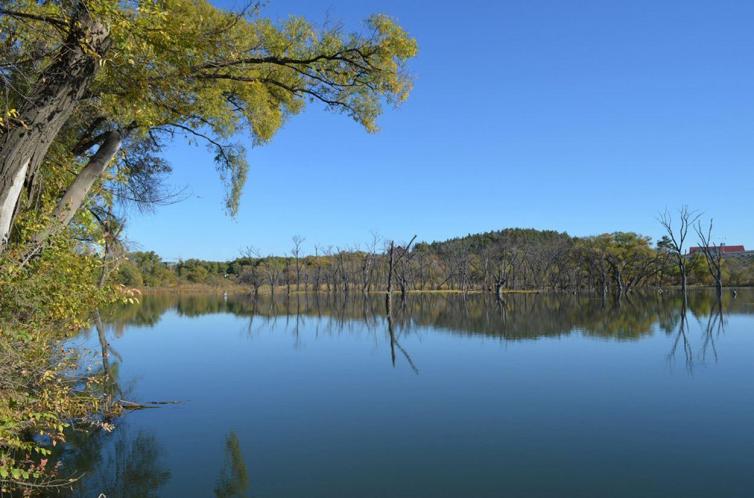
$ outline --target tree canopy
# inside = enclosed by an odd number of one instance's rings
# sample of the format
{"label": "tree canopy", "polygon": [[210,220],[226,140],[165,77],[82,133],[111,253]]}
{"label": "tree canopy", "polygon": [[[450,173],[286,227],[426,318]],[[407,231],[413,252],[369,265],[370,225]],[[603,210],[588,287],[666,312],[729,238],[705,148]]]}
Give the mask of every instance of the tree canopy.
{"label": "tree canopy", "polygon": [[[113,160],[116,172],[106,180],[135,188],[121,198],[149,203],[160,197],[153,191],[143,191],[150,181],[169,171],[159,154],[176,133],[205,144],[212,150],[220,176],[227,184],[226,208],[234,216],[248,171],[246,152],[238,137],[248,136],[253,145],[266,144],[289,117],[302,111],[307,102],[319,102],[329,110],[346,114],[370,132],[377,131],[377,119],[385,105],[398,105],[406,99],[412,86],[405,63],[417,54],[417,42],[386,15],[371,15],[361,33],[347,33],[340,25],[318,29],[300,16],[278,23],[261,16],[257,6],[237,12],[224,11],[203,0],[117,1],[113,0],[57,1],[11,0],[3,3],[0,29],[3,63],[2,132],[27,125],[20,110],[61,54],[72,43],[77,43],[96,61],[96,73],[70,113],[42,169],[48,171],[61,162],[67,171],[84,169],[94,148],[102,145],[109,131],[118,130],[118,153],[105,159]],[[107,43],[95,53],[88,47],[90,35],[83,26],[82,10],[107,31]],[[25,183],[32,184],[38,172],[29,170]],[[61,184],[52,195],[60,199]]]}

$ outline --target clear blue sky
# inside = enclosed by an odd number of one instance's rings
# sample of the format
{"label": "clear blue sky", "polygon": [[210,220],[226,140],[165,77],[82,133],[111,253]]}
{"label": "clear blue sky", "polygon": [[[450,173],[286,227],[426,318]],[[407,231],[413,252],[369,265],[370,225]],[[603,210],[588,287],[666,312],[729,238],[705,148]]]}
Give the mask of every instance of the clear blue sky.
{"label": "clear blue sky", "polygon": [[585,235],[625,229],[658,237],[657,212],[686,203],[714,218],[723,242],[754,245],[754,2],[747,0],[714,2],[706,0],[582,0],[432,1],[270,0],[263,13],[278,20],[297,13],[317,22],[332,18],[356,30],[370,13],[383,12],[395,17],[419,42],[421,52],[411,66],[416,86],[407,104],[381,117],[381,133],[371,136],[346,117],[327,113],[314,104],[286,124],[270,145],[249,150],[251,169],[238,218],[233,220],[224,215],[222,187],[206,148],[175,143],[166,153],[174,168],[171,185],[189,188],[193,196],[180,204],[159,208],[156,214],[131,216],[127,236],[138,248],[156,251],[165,258],[231,259],[246,245],[254,245],[264,253],[287,253],[294,233],[305,237],[308,253],[315,244],[348,247],[368,241],[371,231],[402,241],[417,233],[420,240],[432,240],[507,227],[532,227]]}

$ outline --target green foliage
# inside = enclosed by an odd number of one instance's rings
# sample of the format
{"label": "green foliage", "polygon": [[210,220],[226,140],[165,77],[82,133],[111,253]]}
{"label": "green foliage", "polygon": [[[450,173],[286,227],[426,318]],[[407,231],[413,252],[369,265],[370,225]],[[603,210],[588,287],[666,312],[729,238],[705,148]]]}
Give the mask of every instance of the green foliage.
{"label": "green foliage", "polygon": [[197,267],[190,270],[185,274],[186,279],[190,282],[195,283],[203,283],[207,280],[209,273],[206,268],[201,266],[197,266]]}
{"label": "green foliage", "polygon": [[[406,99],[412,86],[405,64],[418,53],[416,41],[386,15],[374,15],[365,22],[366,34],[342,32],[341,28],[319,29],[298,16],[277,24],[260,16],[257,8],[241,14],[216,8],[207,0],[163,0],[159,2],[140,0],[86,0],[85,4],[94,19],[108,27],[111,42],[93,82],[64,132],[85,140],[110,127],[132,130],[135,145],[146,139],[163,146],[176,132],[206,143],[214,153],[217,168],[227,187],[226,208],[234,216],[249,169],[244,148],[228,141],[241,132],[249,135],[254,146],[269,142],[288,117],[301,112],[308,101],[315,101],[336,112],[344,113],[373,133],[384,104],[397,105]],[[11,68],[12,89],[25,87],[53,61],[66,35],[66,27],[76,15],[75,2],[37,2],[33,0],[8,0],[2,6],[21,15],[0,16],[0,44]],[[9,93],[6,114],[23,102],[23,91]]]}
{"label": "green foliage", "polygon": [[[506,229],[431,243],[417,243],[411,252],[410,264],[401,268],[413,289],[458,290],[493,290],[495,280],[499,280],[505,290],[607,290],[628,292],[641,287],[678,285],[678,267],[661,244],[653,248],[649,237],[630,232],[616,232],[590,237],[574,238],[565,233],[527,229]],[[319,289],[333,290],[344,285],[363,288],[365,278],[369,279],[369,288],[375,290],[383,288],[386,282],[386,255],[354,250],[315,256],[301,256],[297,274],[294,257],[241,257],[229,262],[206,261],[191,259],[168,265],[153,253],[130,253],[127,260],[135,263],[142,275],[145,287],[169,287],[183,283],[197,283],[229,287],[240,285],[254,293],[263,288],[268,291],[273,282],[278,287],[298,284],[308,289],[319,284]],[[751,285],[754,281],[753,258],[742,257],[723,259],[723,277],[733,285]],[[705,259],[699,254],[688,259],[689,282],[694,285],[712,285]],[[126,285],[128,281],[120,278],[119,283]]]}
{"label": "green foliage", "polygon": [[137,266],[130,261],[126,260],[120,264],[117,272],[112,278],[117,282],[125,286],[132,287],[141,287],[145,285],[142,275]]}
{"label": "green foliage", "polygon": [[[94,375],[77,380],[69,375],[77,366],[77,357],[73,351],[61,350],[59,343],[87,325],[91,310],[98,306],[107,305],[123,299],[132,299],[132,295],[110,287],[100,288],[98,284],[103,262],[94,252],[90,252],[64,233],[52,239],[46,251],[23,266],[18,264],[20,248],[6,252],[0,261],[0,391],[0,486],[48,479],[54,474],[54,468],[47,468],[45,462],[53,445],[65,441],[64,429],[77,420],[82,420],[102,409],[101,399],[91,388],[100,383],[102,378]],[[31,435],[43,437],[34,440]]]}
{"label": "green foliage", "polygon": [[[364,33],[343,33],[340,28],[318,29],[298,16],[277,24],[260,16],[257,8],[241,14],[225,11],[204,0],[85,0],[78,2],[7,0],[0,7],[0,50],[5,88],[0,105],[0,132],[25,126],[18,114],[46,70],[72,46],[81,46],[99,69],[84,89],[85,95],[51,145],[39,170],[31,172],[19,203],[9,245],[0,258],[0,429],[0,480],[29,481],[45,469],[36,468],[30,453],[44,451],[28,437],[38,432],[60,441],[62,423],[97,409],[97,397],[85,388],[78,394],[63,375],[75,359],[56,356],[58,342],[86,324],[92,310],[101,305],[135,296],[107,281],[129,288],[173,285],[182,281],[215,285],[242,273],[243,265],[190,260],[169,267],[153,253],[126,253],[118,239],[125,222],[113,214],[117,202],[128,202],[147,209],[164,199],[160,181],[172,169],[160,155],[176,133],[207,145],[214,154],[215,166],[226,187],[226,210],[235,216],[249,169],[245,149],[233,141],[244,133],[255,146],[269,142],[289,117],[302,111],[307,102],[315,101],[334,111],[346,114],[372,133],[384,105],[399,105],[412,89],[405,63],[417,54],[416,42],[386,15],[368,18]],[[58,203],[105,134],[123,137],[119,154],[112,158],[107,171],[86,191],[87,197],[69,226],[57,226],[54,213]],[[109,49],[96,52],[86,35],[80,35],[86,16],[109,32]],[[262,266],[275,277],[282,271],[283,260],[269,260]],[[39,233],[52,234],[48,240],[38,238]]]}

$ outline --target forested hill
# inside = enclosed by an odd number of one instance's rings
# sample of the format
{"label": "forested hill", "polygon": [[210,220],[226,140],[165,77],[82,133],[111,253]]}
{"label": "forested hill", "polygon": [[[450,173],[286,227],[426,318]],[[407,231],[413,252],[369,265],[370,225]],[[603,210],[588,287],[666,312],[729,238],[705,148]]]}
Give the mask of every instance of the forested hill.
{"label": "forested hill", "polygon": [[[629,232],[617,232],[589,237],[573,237],[562,231],[511,228],[433,242],[395,243],[394,285],[402,292],[414,290],[575,290],[626,293],[640,287],[676,286],[678,276],[675,262],[665,237],[654,246],[649,237]],[[295,238],[289,254],[264,256],[250,248],[233,261],[205,261],[194,259],[165,264],[154,252],[131,252],[121,264],[115,279],[123,285],[137,287],[171,287],[187,283],[211,285],[241,285],[253,292],[283,287],[286,292],[309,290],[336,292],[366,292],[384,289],[387,281],[390,241],[373,241],[370,245],[346,249],[307,250],[301,238]],[[754,285],[754,261],[750,258],[724,258],[723,264],[727,284],[732,285]],[[689,283],[708,286],[712,283],[706,260],[701,253],[688,258]]]}
{"label": "forested hill", "polygon": [[502,250],[507,247],[518,246],[536,245],[543,246],[550,245],[571,244],[574,239],[566,233],[549,230],[538,230],[530,228],[506,228],[506,229],[475,234],[469,234],[465,236],[453,238],[443,241],[437,241],[430,243],[420,243],[416,245],[417,250],[423,250],[440,254],[446,254],[461,250],[481,254],[487,251]]}

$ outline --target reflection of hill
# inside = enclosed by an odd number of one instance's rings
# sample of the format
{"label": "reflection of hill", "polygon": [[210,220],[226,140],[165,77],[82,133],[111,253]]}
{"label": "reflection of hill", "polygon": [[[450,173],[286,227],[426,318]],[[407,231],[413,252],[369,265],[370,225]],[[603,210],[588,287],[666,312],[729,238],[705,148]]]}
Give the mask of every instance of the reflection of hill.
{"label": "reflection of hill", "polygon": [[[460,334],[483,335],[513,340],[563,335],[577,330],[587,335],[620,339],[635,339],[651,332],[656,323],[665,333],[674,330],[680,318],[681,299],[674,295],[635,295],[618,303],[589,296],[579,296],[567,294],[511,294],[500,304],[487,295],[440,295],[412,294],[405,304],[396,299],[394,322],[396,327],[405,329],[415,326],[429,326]],[[118,333],[127,325],[154,326],[165,312],[172,309],[179,315],[191,317],[208,314],[229,313],[239,316],[272,318],[282,316],[326,317],[340,323],[357,321],[373,324],[384,319],[384,299],[382,295],[345,297],[326,294],[284,296],[272,301],[267,295],[255,301],[244,295],[230,296],[226,299],[217,295],[180,295],[161,294],[145,296],[142,303],[113,309],[106,314],[106,320]],[[699,291],[691,294],[689,300],[691,312],[698,316],[707,316],[716,308],[714,293]],[[745,292],[735,300],[726,295],[723,305],[726,313],[753,313],[750,292]]]}

